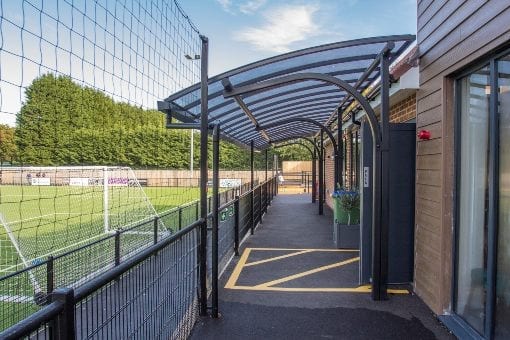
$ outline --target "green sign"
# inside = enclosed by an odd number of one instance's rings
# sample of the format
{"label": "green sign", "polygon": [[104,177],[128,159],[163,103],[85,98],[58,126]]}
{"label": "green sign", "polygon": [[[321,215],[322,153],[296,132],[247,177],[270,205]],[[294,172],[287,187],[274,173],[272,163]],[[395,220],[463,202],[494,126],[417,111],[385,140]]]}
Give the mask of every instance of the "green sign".
{"label": "green sign", "polygon": [[234,206],[229,206],[231,207],[226,208],[219,213],[220,217],[220,222],[224,222],[225,221],[230,217],[234,216]]}
{"label": "green sign", "polygon": [[226,220],[227,218],[227,209],[226,209],[222,211],[221,211],[219,215],[220,215],[220,222],[222,222]]}

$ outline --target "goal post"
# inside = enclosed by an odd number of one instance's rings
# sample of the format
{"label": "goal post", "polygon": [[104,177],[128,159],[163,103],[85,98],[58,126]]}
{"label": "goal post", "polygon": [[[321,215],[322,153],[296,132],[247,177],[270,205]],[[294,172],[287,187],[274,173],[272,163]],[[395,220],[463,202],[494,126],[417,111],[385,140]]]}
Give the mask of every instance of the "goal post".
{"label": "goal post", "polygon": [[[108,267],[100,265],[111,262],[112,243],[96,241],[118,230],[129,229],[122,238],[121,256],[129,256],[152,244],[156,232],[159,239],[171,233],[159,217],[131,167],[80,166],[78,167],[2,167],[2,180],[0,187],[0,277],[13,273],[23,268],[28,268],[45,260],[50,256],[57,256],[82,247],[95,242],[90,260],[93,264],[87,263],[85,258],[74,259],[75,263],[66,264],[62,270],[73,271],[69,276],[79,280],[85,277],[91,277]],[[28,271],[29,280],[35,294],[44,289],[46,278],[39,272]]]}

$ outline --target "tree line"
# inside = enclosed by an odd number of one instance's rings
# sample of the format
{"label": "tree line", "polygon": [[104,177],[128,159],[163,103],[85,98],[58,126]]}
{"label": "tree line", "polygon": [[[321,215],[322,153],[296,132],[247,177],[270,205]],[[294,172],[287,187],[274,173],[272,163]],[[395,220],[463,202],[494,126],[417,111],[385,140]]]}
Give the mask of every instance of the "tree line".
{"label": "tree line", "polygon": [[[35,79],[26,90],[25,100],[17,117],[15,128],[0,124],[0,164],[7,162],[20,165],[57,166],[64,165],[119,165],[137,168],[160,168],[185,169],[190,167],[190,131],[166,129],[164,114],[154,110],[148,110],[125,103],[116,102],[101,91],[76,84],[69,77],[47,74]],[[220,166],[224,169],[249,169],[250,151],[223,140],[220,145]],[[272,164],[272,154],[277,153],[281,160],[310,160],[310,152],[299,146],[291,146],[269,151],[269,160]],[[257,153],[255,158],[256,168],[265,167],[265,154]],[[199,158],[199,135],[196,133],[194,165],[198,168]]]}

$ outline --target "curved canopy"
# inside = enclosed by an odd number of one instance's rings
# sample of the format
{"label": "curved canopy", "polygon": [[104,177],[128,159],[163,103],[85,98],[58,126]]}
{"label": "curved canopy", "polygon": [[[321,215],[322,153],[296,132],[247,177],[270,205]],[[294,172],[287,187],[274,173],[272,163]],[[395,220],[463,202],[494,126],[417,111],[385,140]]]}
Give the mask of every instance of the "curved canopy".
{"label": "curved canopy", "polygon": [[[268,147],[271,143],[306,136],[315,135],[319,130],[319,126],[303,121],[297,121],[281,126],[272,127],[264,130],[257,128],[283,119],[300,117],[311,118],[325,125],[331,118],[336,116],[336,111],[347,108],[354,99],[343,90],[331,84],[313,80],[306,80],[287,84],[283,86],[262,90],[257,90],[232,98],[224,98],[223,93],[225,84],[231,84],[235,87],[245,87],[269,80],[298,73],[319,73],[334,76],[353,86],[361,93],[379,76],[379,56],[388,46],[392,46],[390,57],[390,62],[399,56],[416,38],[412,35],[400,35],[369,38],[334,43],[287,53],[250,64],[210,78],[208,82],[209,98],[209,122],[214,123],[221,123],[222,133],[229,138],[247,145],[253,140],[255,147],[260,149]],[[182,122],[198,122],[200,118],[200,83],[171,95],[164,100],[170,104],[171,109]]]}

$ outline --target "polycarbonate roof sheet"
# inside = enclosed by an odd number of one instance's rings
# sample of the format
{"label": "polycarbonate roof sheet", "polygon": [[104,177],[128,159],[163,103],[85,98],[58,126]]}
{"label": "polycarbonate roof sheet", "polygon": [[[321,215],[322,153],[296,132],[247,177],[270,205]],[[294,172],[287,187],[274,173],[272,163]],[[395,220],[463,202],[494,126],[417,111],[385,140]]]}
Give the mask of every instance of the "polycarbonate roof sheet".
{"label": "polycarbonate roof sheet", "polygon": [[[399,56],[416,38],[412,35],[391,36],[368,38],[329,44],[291,52],[243,66],[210,78],[208,88],[209,122],[221,124],[222,133],[229,138],[247,145],[253,140],[256,148],[267,148],[270,144],[258,130],[233,98],[224,98],[222,80],[228,77],[234,88],[289,75],[301,73],[319,73],[334,76],[354,86],[361,92],[379,77],[379,66],[373,68],[362,81],[360,79],[378,57],[389,41],[394,43],[390,58],[390,62]],[[242,98],[260,126],[285,118],[304,117],[315,119],[324,125],[334,114],[340,103],[347,99],[342,107],[347,107],[353,100],[344,90],[327,83],[310,80],[292,83],[280,87],[244,94]],[[264,130],[272,142],[313,135],[320,131],[320,127],[306,122],[296,122]],[[198,123],[200,115],[200,84],[196,84],[170,96],[166,100],[195,115]]]}

